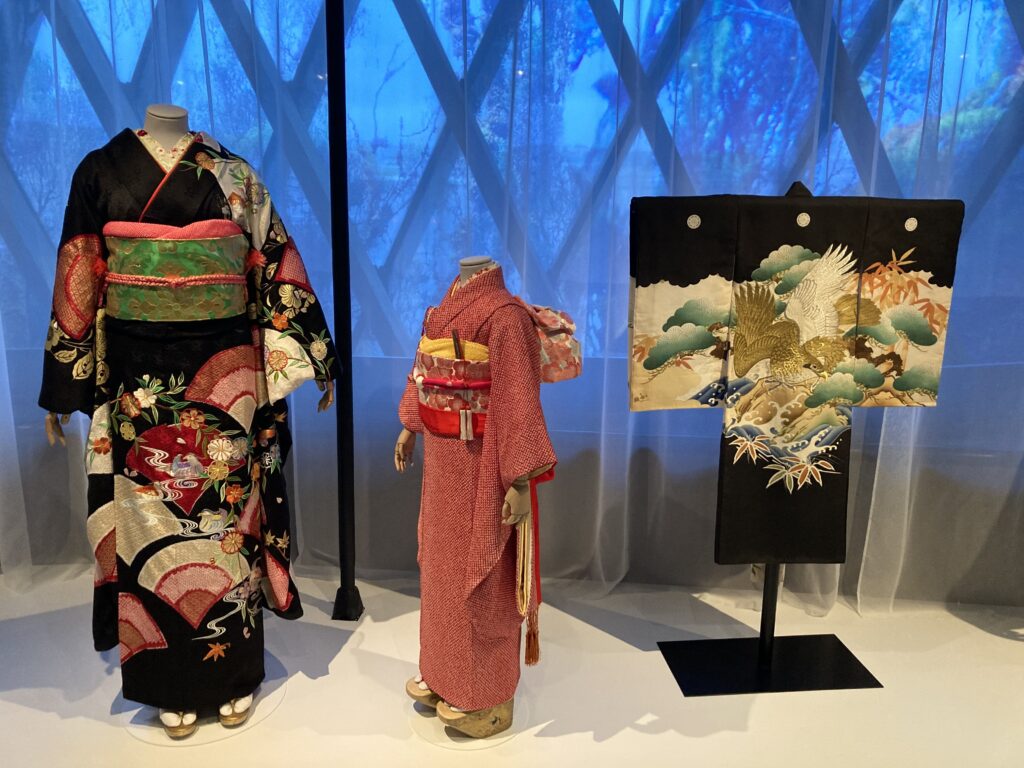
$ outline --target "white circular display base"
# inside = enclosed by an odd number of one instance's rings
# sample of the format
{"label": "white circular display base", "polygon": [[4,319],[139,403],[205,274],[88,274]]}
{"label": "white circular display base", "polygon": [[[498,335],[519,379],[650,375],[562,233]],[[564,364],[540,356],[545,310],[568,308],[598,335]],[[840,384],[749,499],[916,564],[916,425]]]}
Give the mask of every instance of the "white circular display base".
{"label": "white circular display base", "polygon": [[512,726],[508,730],[484,739],[472,738],[444,725],[437,716],[436,710],[414,702],[407,709],[410,727],[418,737],[435,746],[460,751],[472,751],[489,749],[506,743],[530,727],[530,709],[526,698],[516,697]]}
{"label": "white circular display base", "polygon": [[121,715],[128,733],[137,740],[154,746],[180,748],[205,745],[235,737],[251,729],[271,715],[283,701],[287,688],[287,678],[283,678],[264,682],[255,693],[252,712],[245,724],[232,728],[223,727],[216,716],[200,718],[198,722],[199,727],[191,736],[178,740],[172,739],[166,735],[159,717],[158,709],[150,707],[132,710]]}

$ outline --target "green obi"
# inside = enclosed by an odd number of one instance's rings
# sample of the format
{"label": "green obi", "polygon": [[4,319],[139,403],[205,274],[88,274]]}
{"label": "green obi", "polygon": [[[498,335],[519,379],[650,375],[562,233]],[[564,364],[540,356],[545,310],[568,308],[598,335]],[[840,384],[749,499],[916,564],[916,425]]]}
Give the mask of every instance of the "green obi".
{"label": "green obi", "polygon": [[226,237],[182,240],[106,237],[108,252],[107,270],[106,315],[121,319],[151,321],[189,321],[225,318],[244,314],[246,310],[246,287],[243,279],[249,243],[243,234]]}

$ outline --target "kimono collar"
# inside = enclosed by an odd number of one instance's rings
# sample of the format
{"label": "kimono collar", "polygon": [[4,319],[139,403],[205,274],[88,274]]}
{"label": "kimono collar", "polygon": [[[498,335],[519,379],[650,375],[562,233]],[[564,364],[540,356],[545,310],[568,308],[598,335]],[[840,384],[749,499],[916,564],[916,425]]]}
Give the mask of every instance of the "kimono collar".
{"label": "kimono collar", "polygon": [[475,273],[463,284],[459,276],[455,278],[446,295],[446,301],[455,298],[471,296],[473,299],[483,293],[497,289],[504,289],[505,285],[501,267],[495,264]]}
{"label": "kimono collar", "polygon": [[464,284],[460,284],[460,280],[457,276],[447,291],[443,300],[437,309],[438,319],[445,323],[450,322],[456,315],[479,299],[489,294],[505,291],[505,285],[501,266],[496,266],[477,273]]}
{"label": "kimono collar", "polygon": [[171,148],[167,149],[143,129],[132,131],[151,156],[166,174],[171,172],[195,140],[202,135],[191,131],[184,134]]}

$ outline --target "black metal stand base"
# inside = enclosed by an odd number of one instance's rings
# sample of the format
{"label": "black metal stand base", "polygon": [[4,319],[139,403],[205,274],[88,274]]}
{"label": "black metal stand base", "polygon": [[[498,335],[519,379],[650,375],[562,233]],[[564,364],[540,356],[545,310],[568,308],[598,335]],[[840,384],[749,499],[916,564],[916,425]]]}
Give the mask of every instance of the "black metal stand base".
{"label": "black metal stand base", "polygon": [[835,635],[775,636],[769,664],[763,663],[760,652],[762,638],[756,638],[660,642],[659,648],[685,697],[758,693],[867,688],[881,688],[881,684]]}
{"label": "black metal stand base", "polygon": [[779,563],[765,564],[760,634],[757,638],[659,642],[658,646],[685,696],[701,696],[798,691],[866,688],[881,688],[881,684],[834,635],[775,636],[775,628],[781,570]]}
{"label": "black metal stand base", "polygon": [[337,591],[332,616],[332,620],[354,621],[359,619],[364,612],[364,608],[358,588],[354,585],[350,587],[340,587]]}

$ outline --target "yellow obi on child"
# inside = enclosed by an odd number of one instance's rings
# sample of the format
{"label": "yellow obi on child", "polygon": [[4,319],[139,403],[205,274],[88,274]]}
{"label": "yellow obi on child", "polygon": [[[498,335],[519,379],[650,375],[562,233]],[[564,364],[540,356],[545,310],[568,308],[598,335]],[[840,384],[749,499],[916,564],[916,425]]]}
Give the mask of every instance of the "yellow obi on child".
{"label": "yellow obi on child", "polygon": [[417,351],[412,378],[418,389],[420,415],[425,427],[434,435],[471,440],[483,436],[489,402],[491,381],[488,349],[486,345],[468,341],[460,341],[461,357],[456,354],[455,341],[451,338],[433,339],[423,336]]}

